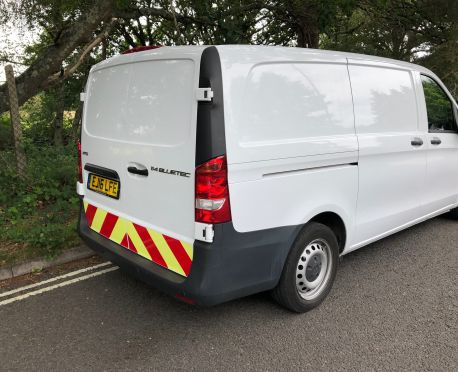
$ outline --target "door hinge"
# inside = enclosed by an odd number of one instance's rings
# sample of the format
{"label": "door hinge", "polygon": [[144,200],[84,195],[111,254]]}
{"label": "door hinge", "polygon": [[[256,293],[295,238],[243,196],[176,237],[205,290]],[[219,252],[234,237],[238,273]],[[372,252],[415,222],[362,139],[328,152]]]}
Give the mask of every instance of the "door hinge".
{"label": "door hinge", "polygon": [[197,88],[196,93],[196,99],[199,101],[212,101],[212,99],[214,95],[214,93],[211,88]]}
{"label": "door hinge", "polygon": [[195,239],[206,242],[211,243],[213,242],[214,234],[213,226],[212,224],[208,224],[197,222],[195,224]]}

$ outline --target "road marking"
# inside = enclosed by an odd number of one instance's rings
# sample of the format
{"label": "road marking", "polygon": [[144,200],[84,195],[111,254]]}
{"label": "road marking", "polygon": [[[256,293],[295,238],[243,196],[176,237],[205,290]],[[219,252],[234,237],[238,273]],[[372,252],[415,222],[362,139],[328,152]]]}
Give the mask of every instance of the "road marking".
{"label": "road marking", "polygon": [[85,272],[94,270],[111,264],[111,262],[105,262],[100,264],[85,268],[75,271],[59,276],[46,280],[36,283],[24,286],[7,292],[0,293],[0,298],[12,295],[12,294],[20,292],[37,287],[66,278],[75,276]]}
{"label": "road marking", "polygon": [[100,271],[79,277],[66,281],[47,287],[18,296],[0,302],[0,306],[6,305],[18,301],[23,300],[29,297],[37,295],[44,293],[66,286],[82,281],[119,269],[120,268],[116,267],[111,267]]}

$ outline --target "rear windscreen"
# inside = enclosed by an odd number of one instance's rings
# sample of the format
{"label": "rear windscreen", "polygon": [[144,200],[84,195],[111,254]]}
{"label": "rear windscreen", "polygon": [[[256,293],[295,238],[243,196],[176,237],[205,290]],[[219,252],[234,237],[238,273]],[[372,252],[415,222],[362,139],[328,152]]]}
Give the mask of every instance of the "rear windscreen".
{"label": "rear windscreen", "polygon": [[125,64],[101,69],[91,73],[88,85],[87,102],[84,119],[86,131],[93,136],[127,142],[172,146],[184,143],[190,134],[191,116],[195,102],[194,93],[194,62],[190,60],[157,60]]}

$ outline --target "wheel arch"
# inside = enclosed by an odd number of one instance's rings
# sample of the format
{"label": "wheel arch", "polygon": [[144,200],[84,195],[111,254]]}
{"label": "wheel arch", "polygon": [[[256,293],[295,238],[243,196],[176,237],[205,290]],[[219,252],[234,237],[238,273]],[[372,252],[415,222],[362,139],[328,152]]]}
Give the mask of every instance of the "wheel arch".
{"label": "wheel arch", "polygon": [[336,236],[339,247],[339,253],[342,253],[345,248],[347,240],[347,229],[344,220],[337,213],[330,211],[325,211],[327,212],[322,212],[316,215],[309,220],[304,226],[311,222],[317,222],[322,224],[330,228]]}
{"label": "wheel arch", "polygon": [[342,254],[345,249],[349,239],[348,219],[344,212],[340,213],[334,208],[325,208],[320,210],[316,210],[307,217],[304,222],[297,226],[297,228],[291,236],[291,239],[288,245],[289,246],[288,250],[283,253],[278,263],[280,272],[282,271],[288,255],[302,230],[304,230],[310,222],[315,222],[320,223],[330,228],[336,236],[339,248],[339,253]]}

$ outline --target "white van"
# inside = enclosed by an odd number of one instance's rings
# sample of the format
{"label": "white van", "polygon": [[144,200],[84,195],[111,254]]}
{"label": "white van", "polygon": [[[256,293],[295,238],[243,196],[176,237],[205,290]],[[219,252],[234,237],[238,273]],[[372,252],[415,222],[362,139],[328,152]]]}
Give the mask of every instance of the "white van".
{"label": "white van", "polygon": [[330,291],[336,272],[338,257],[417,223],[446,212],[458,218],[458,149],[457,104],[438,77],[423,67],[387,59],[346,53],[294,48],[255,46],[188,46],[178,47],[144,48],[108,59],[92,67],[84,94],[84,110],[80,149],[80,178],[77,188],[83,205],[79,223],[79,233],[86,243],[96,251],[141,279],[188,303],[211,305],[270,289],[279,303],[296,312],[304,312],[318,305]]}

